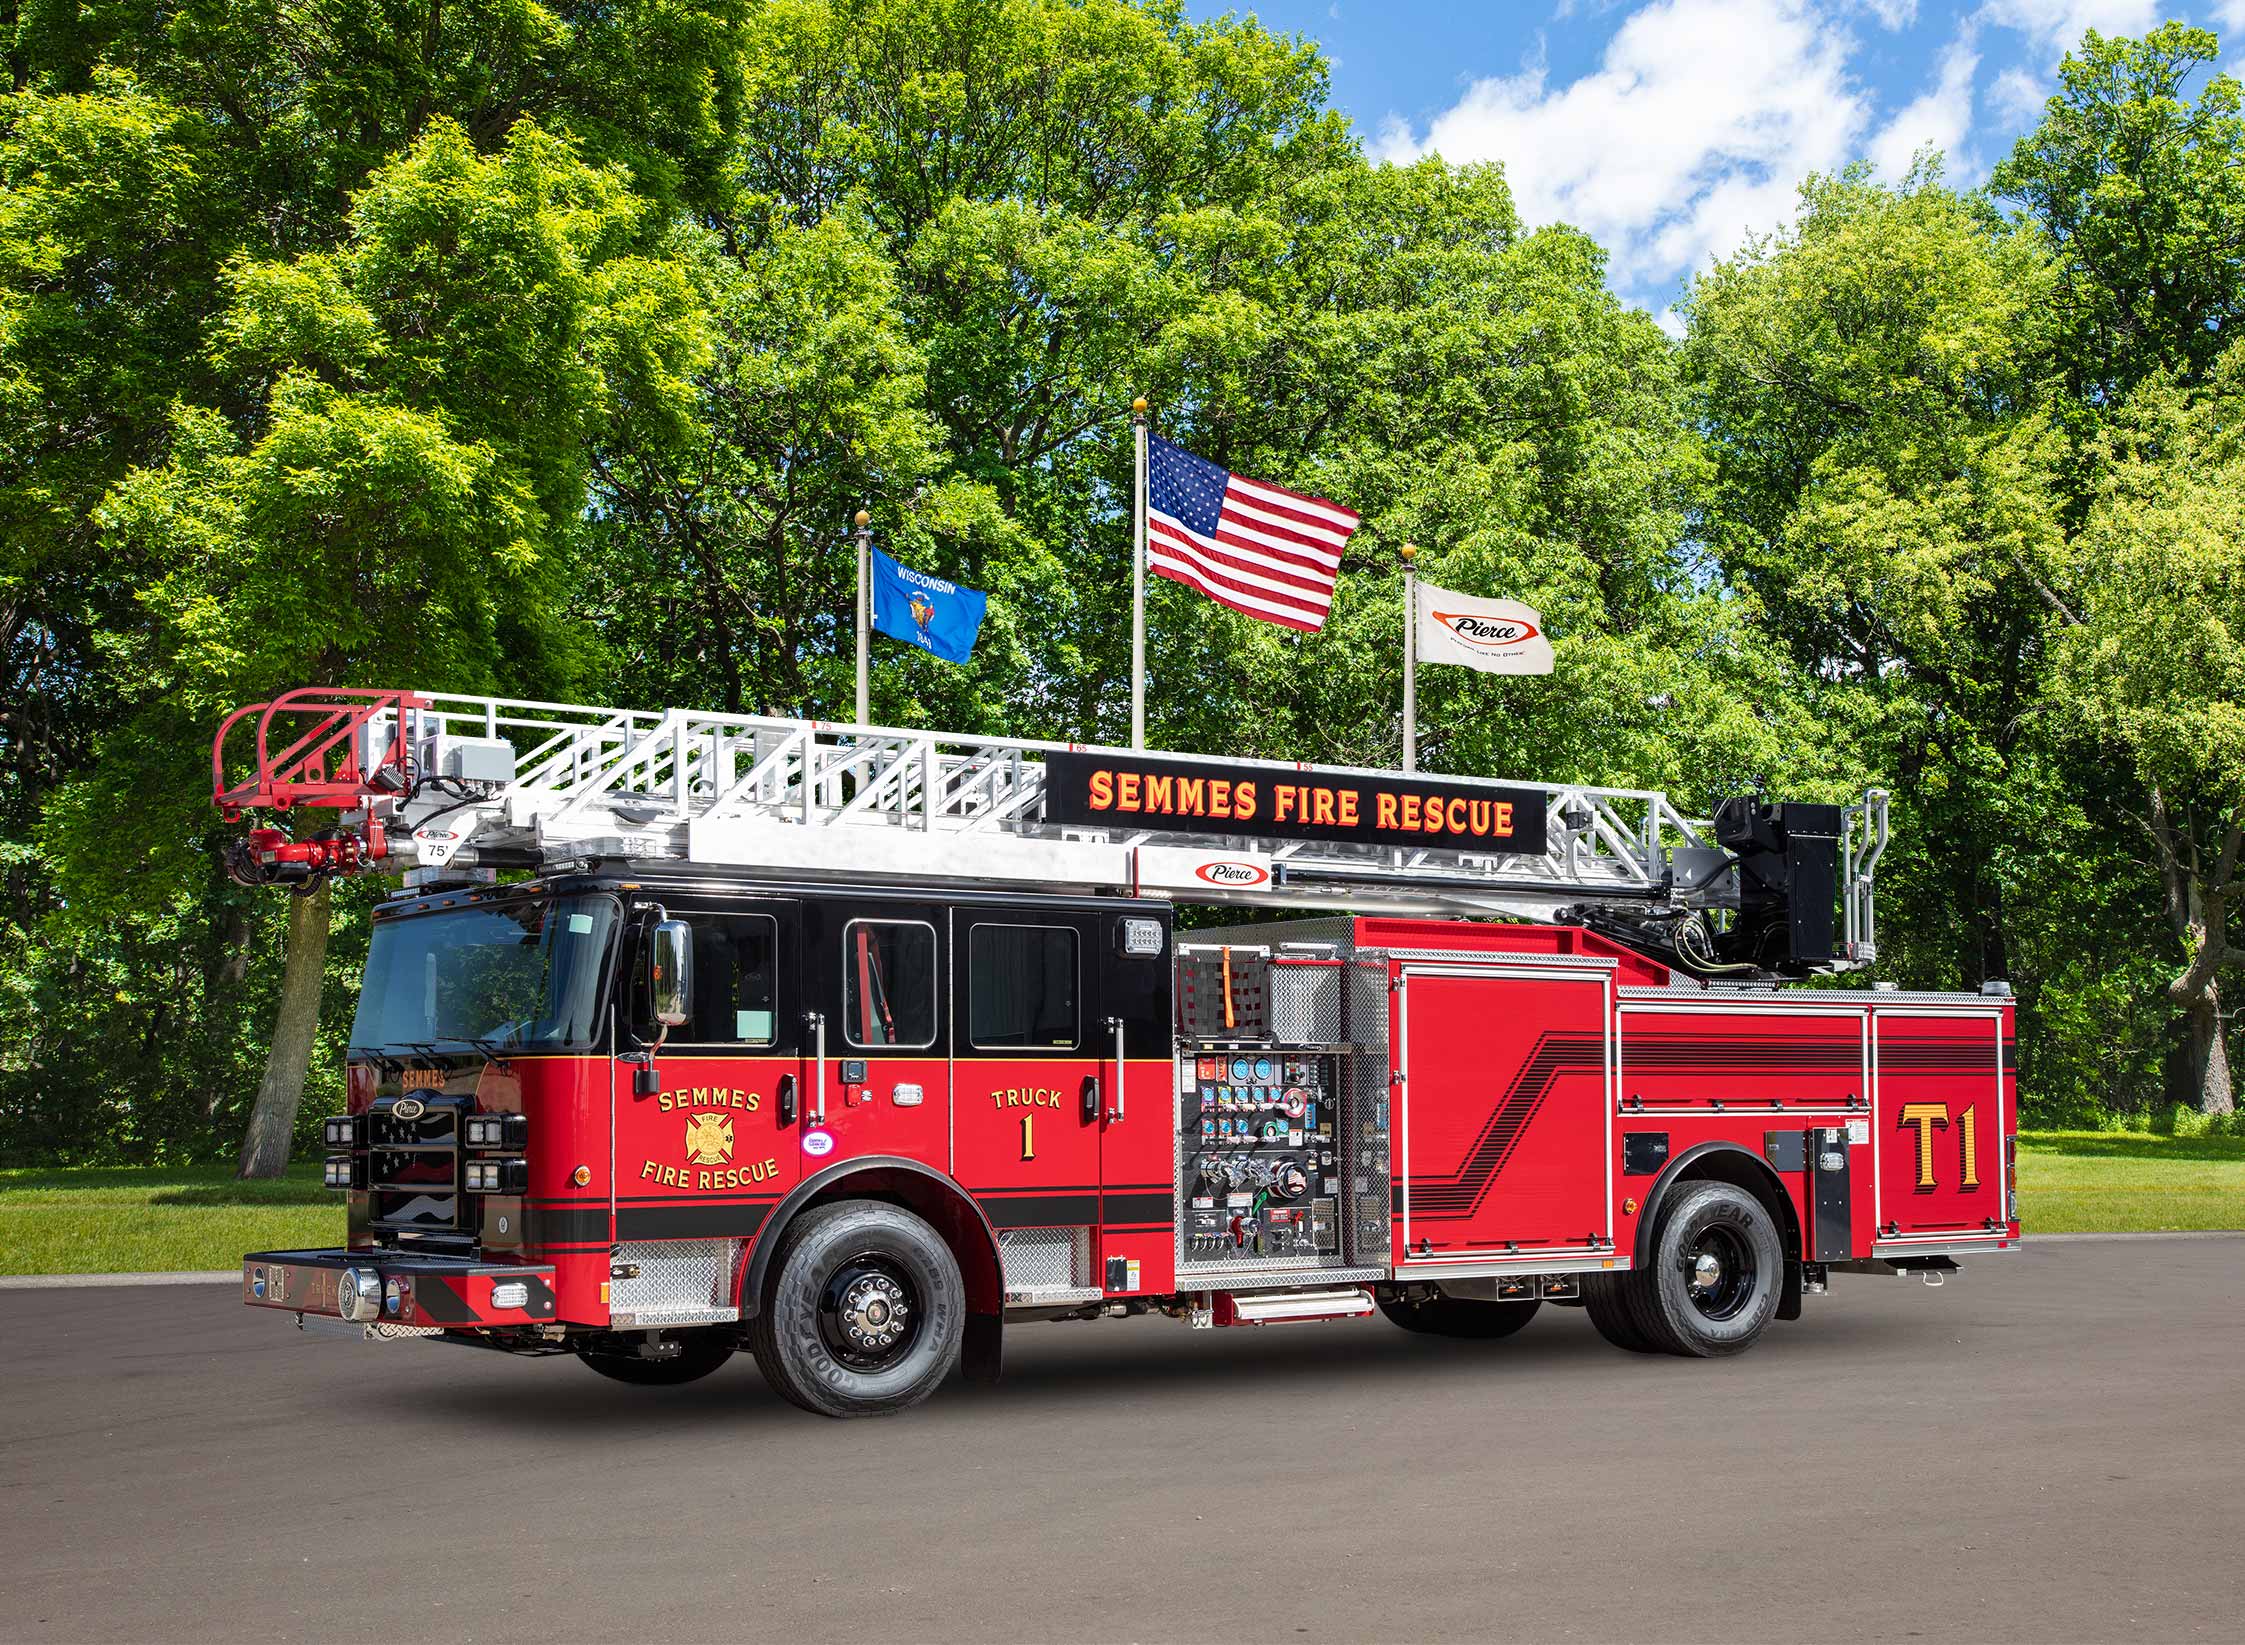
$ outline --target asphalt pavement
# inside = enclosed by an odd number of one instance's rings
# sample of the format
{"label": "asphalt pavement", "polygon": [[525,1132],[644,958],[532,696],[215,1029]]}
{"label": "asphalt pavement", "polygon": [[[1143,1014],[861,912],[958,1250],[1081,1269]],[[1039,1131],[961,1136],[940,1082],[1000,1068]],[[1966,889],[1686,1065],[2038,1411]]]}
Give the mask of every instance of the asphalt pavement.
{"label": "asphalt pavement", "polygon": [[1975,1642],[2237,1638],[2245,1611],[2245,1238],[2057,1243],[1978,1260],[1945,1286],[1851,1276],[1744,1357],[1708,1363],[1625,1355],[1600,1343],[1579,1310],[1549,1308],[1519,1337],[1496,1343],[1441,1342],[1372,1321],[1200,1332],[1160,1319],[1024,1326],[1008,1335],[1008,1379],[995,1389],[954,1385],[903,1417],[841,1424],[800,1414],[769,1393],[746,1355],[697,1386],[649,1391],[608,1383],[571,1360],[522,1361],[450,1347],[316,1339],[212,1286],[0,1292],[0,1640],[1075,1640],[1112,1641],[1969,1639]]}

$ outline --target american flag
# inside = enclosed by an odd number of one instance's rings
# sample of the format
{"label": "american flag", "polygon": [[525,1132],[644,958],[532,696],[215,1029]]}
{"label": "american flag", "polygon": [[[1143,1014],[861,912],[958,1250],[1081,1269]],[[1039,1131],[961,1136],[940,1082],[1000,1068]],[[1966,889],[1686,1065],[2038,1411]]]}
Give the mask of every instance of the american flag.
{"label": "american flag", "polygon": [[1154,573],[1191,586],[1218,602],[1262,620],[1310,632],[1320,631],[1330,608],[1342,550],[1359,523],[1359,515],[1328,501],[1233,474],[1157,436],[1148,439],[1147,564]]}

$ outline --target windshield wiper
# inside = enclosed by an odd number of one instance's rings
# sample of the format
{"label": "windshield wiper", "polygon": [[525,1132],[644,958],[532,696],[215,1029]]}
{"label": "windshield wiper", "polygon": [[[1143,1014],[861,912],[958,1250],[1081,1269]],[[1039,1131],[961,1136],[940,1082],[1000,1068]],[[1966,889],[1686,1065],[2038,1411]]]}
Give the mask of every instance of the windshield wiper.
{"label": "windshield wiper", "polygon": [[361,1056],[373,1063],[385,1073],[402,1074],[404,1065],[402,1061],[377,1047],[355,1045],[347,1047],[347,1053]]}
{"label": "windshield wiper", "polygon": [[[486,1036],[461,1033],[451,1037],[453,1042],[470,1046],[490,1061],[506,1061],[506,1048],[502,1043]],[[433,1058],[441,1058],[455,1053],[447,1050],[442,1043],[427,1041],[400,1041],[395,1042],[413,1049]]]}

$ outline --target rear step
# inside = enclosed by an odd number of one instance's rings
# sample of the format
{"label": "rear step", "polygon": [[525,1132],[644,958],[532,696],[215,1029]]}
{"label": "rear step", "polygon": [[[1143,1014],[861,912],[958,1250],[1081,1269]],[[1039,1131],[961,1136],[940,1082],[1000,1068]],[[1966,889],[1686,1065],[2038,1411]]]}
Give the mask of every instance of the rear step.
{"label": "rear step", "polygon": [[1215,1301],[1215,1324],[1241,1326],[1351,1318],[1371,1314],[1376,1306],[1372,1293],[1362,1287],[1241,1294],[1219,1293]]}

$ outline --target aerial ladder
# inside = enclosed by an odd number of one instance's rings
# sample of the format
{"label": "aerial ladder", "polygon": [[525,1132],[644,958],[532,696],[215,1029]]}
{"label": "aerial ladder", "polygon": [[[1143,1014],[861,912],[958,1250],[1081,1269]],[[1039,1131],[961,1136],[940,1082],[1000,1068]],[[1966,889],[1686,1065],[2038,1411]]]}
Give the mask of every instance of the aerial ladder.
{"label": "aerial ladder", "polygon": [[[1661,791],[1439,777],[1184,753],[1158,757],[1232,780],[1431,781],[1540,806],[1537,850],[1275,838],[1253,827],[1096,825],[1055,805],[1054,769],[1087,753],[1126,762],[1149,756],[1091,745],[679,709],[650,711],[408,690],[307,687],[235,711],[213,738],[213,800],[226,820],[276,813],[231,845],[228,869],[242,883],[308,889],[337,874],[403,873],[409,890],[491,877],[504,868],[550,873],[595,862],[682,861],[801,880],[1099,893],[1264,907],[1585,923],[1702,978],[1796,975],[1861,967],[1876,959],[1873,875],[1888,838],[1887,795],[1876,788],[1848,807],[1727,800],[1711,819],[1688,817]],[[294,822],[305,812],[329,814],[325,827]]]}

